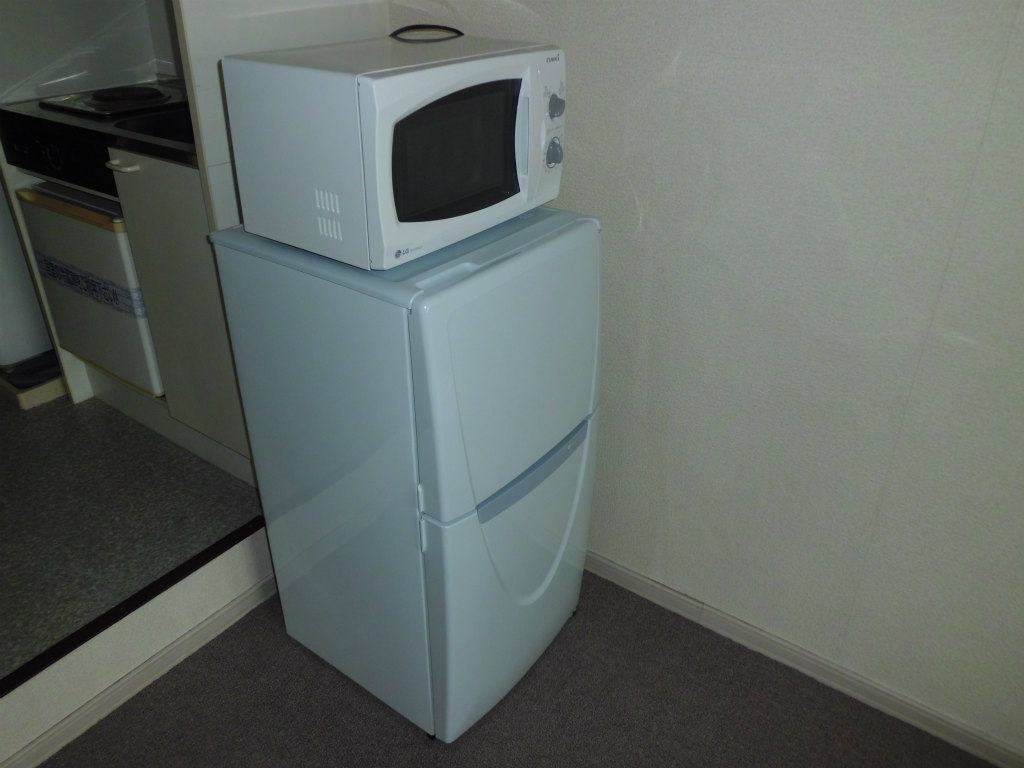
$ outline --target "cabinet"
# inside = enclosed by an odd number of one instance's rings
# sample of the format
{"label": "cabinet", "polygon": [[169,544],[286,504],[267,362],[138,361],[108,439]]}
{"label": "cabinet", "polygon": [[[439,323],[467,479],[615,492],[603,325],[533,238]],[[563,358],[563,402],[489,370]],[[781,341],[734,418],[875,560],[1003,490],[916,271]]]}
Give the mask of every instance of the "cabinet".
{"label": "cabinet", "polygon": [[172,417],[245,456],[249,452],[221,300],[213,250],[207,240],[208,224],[199,171],[192,167],[112,147],[110,154],[128,235],[146,305],[152,337],[163,380],[168,411]]}
{"label": "cabinet", "polygon": [[141,292],[119,205],[103,198],[45,182],[30,189],[18,189],[17,196],[60,347],[151,394],[160,395],[163,390]]}

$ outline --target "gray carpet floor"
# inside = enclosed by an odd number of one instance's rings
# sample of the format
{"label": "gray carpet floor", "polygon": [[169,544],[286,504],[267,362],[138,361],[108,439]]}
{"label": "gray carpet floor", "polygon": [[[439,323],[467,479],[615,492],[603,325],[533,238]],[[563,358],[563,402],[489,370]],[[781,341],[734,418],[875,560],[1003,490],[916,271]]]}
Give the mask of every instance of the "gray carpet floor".
{"label": "gray carpet floor", "polygon": [[43,764],[47,768],[178,766],[314,767],[319,766],[462,767],[619,766],[743,767],[978,768],[988,764],[590,574],[585,575],[580,609],[529,673],[493,710],[451,746],[432,739],[286,636],[277,598],[262,605]]}
{"label": "gray carpet floor", "polygon": [[65,398],[23,412],[11,401],[0,398],[0,617],[0,679],[258,515],[261,512],[254,488],[204,461],[95,399],[76,405]]}

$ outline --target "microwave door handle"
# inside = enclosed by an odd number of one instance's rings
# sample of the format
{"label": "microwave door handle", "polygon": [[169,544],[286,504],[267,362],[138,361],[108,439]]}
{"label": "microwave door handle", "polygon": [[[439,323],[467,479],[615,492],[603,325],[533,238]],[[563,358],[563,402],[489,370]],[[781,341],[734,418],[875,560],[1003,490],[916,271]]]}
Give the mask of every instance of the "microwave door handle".
{"label": "microwave door handle", "polygon": [[516,123],[517,128],[516,143],[517,171],[520,177],[527,177],[529,168],[529,156],[530,148],[529,144],[530,128],[530,122],[529,95],[521,93],[517,110]]}

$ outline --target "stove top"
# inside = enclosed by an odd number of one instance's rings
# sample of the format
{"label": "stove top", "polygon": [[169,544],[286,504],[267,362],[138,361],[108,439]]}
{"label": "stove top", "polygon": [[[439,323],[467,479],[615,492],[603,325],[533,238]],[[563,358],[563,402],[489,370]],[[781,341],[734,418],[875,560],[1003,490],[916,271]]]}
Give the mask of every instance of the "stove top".
{"label": "stove top", "polygon": [[109,119],[137,112],[184,103],[186,98],[181,88],[165,83],[147,82],[64,95],[43,99],[38,103],[41,108],[70,112],[99,119]]}

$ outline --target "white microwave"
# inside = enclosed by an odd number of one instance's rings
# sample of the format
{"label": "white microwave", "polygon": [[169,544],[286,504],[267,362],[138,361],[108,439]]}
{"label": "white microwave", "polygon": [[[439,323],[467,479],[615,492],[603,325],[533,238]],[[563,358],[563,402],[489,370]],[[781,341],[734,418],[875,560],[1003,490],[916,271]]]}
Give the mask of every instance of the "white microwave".
{"label": "white microwave", "polygon": [[462,36],[450,39],[410,42],[392,38],[227,57],[222,62],[229,124],[243,224],[247,231],[365,269],[390,269],[482,231],[556,198],[560,185],[565,113],[565,55],[558,47]]}

